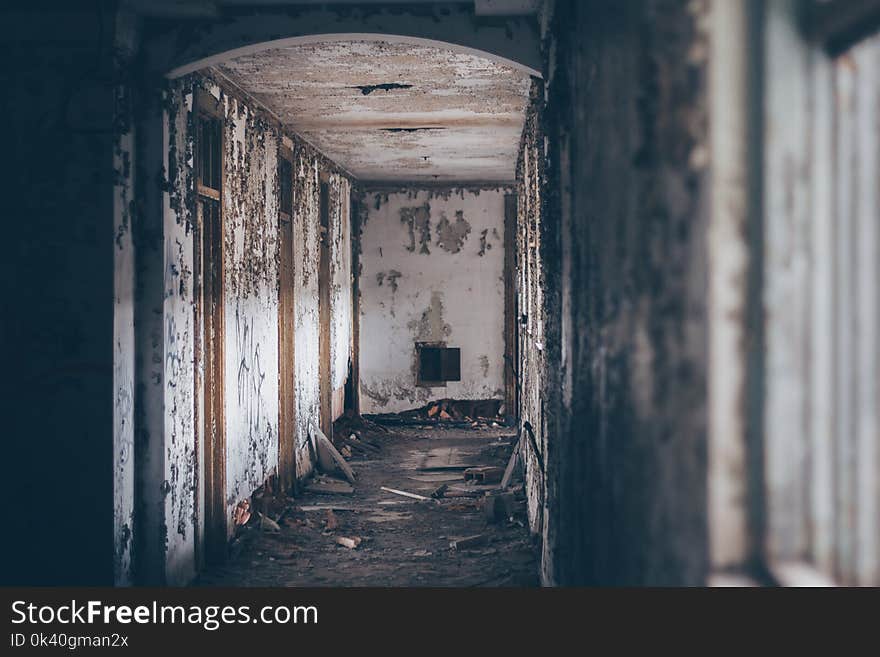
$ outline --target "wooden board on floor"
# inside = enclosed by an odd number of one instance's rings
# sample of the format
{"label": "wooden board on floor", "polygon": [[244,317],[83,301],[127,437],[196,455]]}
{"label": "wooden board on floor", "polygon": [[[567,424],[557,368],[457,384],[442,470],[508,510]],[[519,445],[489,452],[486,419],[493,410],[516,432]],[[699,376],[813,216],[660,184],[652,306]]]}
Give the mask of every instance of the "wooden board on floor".
{"label": "wooden board on floor", "polygon": [[424,483],[439,483],[453,481],[463,481],[463,476],[455,471],[449,471],[451,472],[430,473],[415,475],[408,475],[407,478],[416,481]]}

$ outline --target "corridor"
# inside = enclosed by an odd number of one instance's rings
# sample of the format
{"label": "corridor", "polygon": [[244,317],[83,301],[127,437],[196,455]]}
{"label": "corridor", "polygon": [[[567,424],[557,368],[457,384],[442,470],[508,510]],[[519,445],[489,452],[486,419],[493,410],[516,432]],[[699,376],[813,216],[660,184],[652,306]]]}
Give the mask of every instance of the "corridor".
{"label": "corridor", "polygon": [[58,8],[14,1],[0,11],[5,30],[2,108],[8,120],[8,257],[2,258],[3,310],[8,498],[28,529],[12,532],[3,584],[136,586],[717,586],[880,585],[880,0],[334,0],[121,0]]}

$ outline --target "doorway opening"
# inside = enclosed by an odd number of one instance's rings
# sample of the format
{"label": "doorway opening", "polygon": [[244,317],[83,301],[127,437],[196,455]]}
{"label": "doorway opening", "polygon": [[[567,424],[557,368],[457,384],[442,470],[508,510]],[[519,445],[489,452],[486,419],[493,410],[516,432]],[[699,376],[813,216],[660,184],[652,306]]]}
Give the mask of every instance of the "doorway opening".
{"label": "doorway opening", "polygon": [[199,93],[197,97],[197,106],[195,147],[197,206],[197,215],[194,230],[195,305],[195,376],[198,400],[196,414],[201,406],[201,422],[196,420],[197,444],[196,455],[201,457],[199,472],[203,474],[198,483],[200,505],[195,505],[197,515],[203,510],[203,532],[196,531],[197,562],[222,563],[226,558],[227,528],[225,503],[226,443],[224,415],[224,289],[222,199],[222,158],[223,148],[222,111],[214,97]]}

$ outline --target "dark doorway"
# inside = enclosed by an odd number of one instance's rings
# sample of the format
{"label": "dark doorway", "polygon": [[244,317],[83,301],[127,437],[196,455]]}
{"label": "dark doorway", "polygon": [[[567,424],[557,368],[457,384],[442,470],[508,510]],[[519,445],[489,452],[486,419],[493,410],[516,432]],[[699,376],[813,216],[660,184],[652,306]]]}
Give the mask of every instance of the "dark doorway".
{"label": "dark doorway", "polygon": [[203,482],[197,486],[204,489],[204,508],[196,511],[204,513],[204,546],[196,539],[197,558],[198,562],[217,563],[225,560],[227,533],[225,501],[225,458],[224,383],[223,234],[221,205],[222,169],[222,110],[209,94],[201,94],[198,99],[195,146],[196,154],[197,219],[194,234],[194,268],[196,272],[195,307],[196,342],[195,349],[195,373],[200,402],[196,404],[197,414],[201,407],[201,421],[196,420],[197,438],[196,452],[202,460]]}
{"label": "dark doorway", "polygon": [[295,481],[295,455],[296,433],[295,408],[295,326],[294,303],[295,298],[293,240],[293,181],[292,152],[282,148],[279,158],[278,172],[280,205],[278,222],[279,240],[279,313],[278,321],[279,345],[279,482],[282,491],[289,492]]}

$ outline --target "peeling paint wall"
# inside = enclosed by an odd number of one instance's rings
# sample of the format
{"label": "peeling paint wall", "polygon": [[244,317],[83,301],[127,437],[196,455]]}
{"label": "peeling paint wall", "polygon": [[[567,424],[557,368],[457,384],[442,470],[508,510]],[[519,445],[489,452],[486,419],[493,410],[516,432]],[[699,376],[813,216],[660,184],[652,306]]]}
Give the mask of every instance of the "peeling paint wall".
{"label": "peeling paint wall", "polygon": [[313,464],[309,444],[312,424],[320,419],[319,341],[320,195],[321,177],[325,177],[329,188],[328,201],[330,260],[330,370],[332,389],[343,388],[348,376],[348,366],[352,349],[352,334],[350,208],[351,181],[311,147],[298,140],[293,141],[285,137],[284,144],[293,151],[294,251],[294,283],[297,287],[294,304],[295,332],[296,456],[297,478],[303,478],[312,472]]}
{"label": "peeling paint wall", "polygon": [[149,486],[159,488],[161,516],[159,541],[165,557],[164,578],[171,585],[188,583],[197,571],[194,557],[196,500],[195,405],[193,285],[193,147],[192,128],[193,80],[188,78],[170,83],[166,101],[167,189],[164,199],[163,241],[164,245],[163,355],[159,380],[163,388],[163,425],[164,455],[157,465],[159,477],[151,478]]}
{"label": "peeling paint wall", "polygon": [[[531,100],[526,118],[517,169],[517,220],[516,239],[518,330],[519,415],[526,474],[529,523],[533,532],[541,532],[545,494],[545,479],[540,465],[546,460],[546,429],[544,402],[547,389],[546,369],[547,365],[545,331],[544,259],[548,243],[542,234],[548,223],[543,216],[544,146],[540,112],[543,99],[543,82],[534,80],[531,91]],[[536,454],[528,435],[527,422],[533,434],[536,446],[540,453]]]}
{"label": "peeling paint wall", "polygon": [[225,348],[226,490],[227,518],[231,518],[235,506],[258,488],[275,469],[278,461],[278,238],[277,157],[280,133],[243,102],[220,91],[225,114],[222,203],[224,238],[225,296]]}
{"label": "peeling paint wall", "polygon": [[[457,188],[444,190],[401,190],[368,192],[365,197],[360,241],[361,255],[360,382],[362,413],[398,412],[420,406],[434,399],[503,399],[504,395],[504,271],[504,188],[482,189]],[[448,382],[445,387],[426,387],[417,385],[418,368],[416,342],[442,342],[461,349],[461,382]]]}
{"label": "peeling paint wall", "polygon": [[389,186],[405,181],[421,184],[455,184],[511,180],[529,83],[528,75],[510,66],[492,61],[477,53],[463,53],[435,45],[354,40],[325,42],[271,49],[235,57],[219,66],[223,74],[269,107],[298,133],[361,180],[386,181]]}

